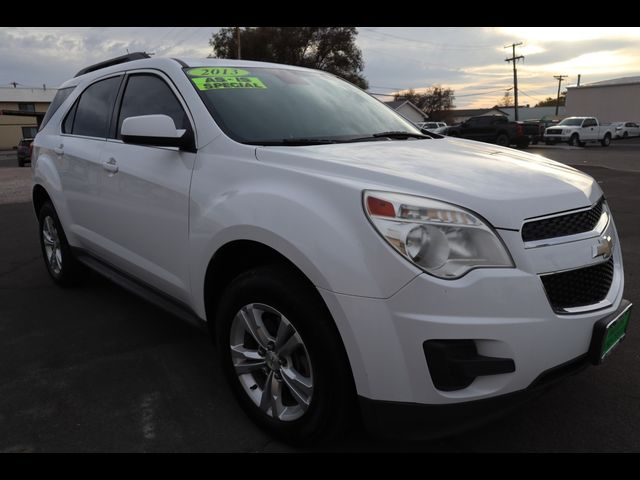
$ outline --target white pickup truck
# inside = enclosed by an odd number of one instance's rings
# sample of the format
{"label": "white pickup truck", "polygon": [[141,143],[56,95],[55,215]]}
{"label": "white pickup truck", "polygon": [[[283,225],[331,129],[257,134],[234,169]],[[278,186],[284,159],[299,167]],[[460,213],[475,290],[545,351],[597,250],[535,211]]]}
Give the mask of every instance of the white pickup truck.
{"label": "white pickup truck", "polygon": [[564,119],[557,125],[547,128],[544,135],[544,140],[547,145],[562,142],[566,142],[573,146],[583,146],[589,142],[600,142],[603,147],[608,147],[613,136],[613,129],[611,125],[601,125],[595,117],[569,117]]}

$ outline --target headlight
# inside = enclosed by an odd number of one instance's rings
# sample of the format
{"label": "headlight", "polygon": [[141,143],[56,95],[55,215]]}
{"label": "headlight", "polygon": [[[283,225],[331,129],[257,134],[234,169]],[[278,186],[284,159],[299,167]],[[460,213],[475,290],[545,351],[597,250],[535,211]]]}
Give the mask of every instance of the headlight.
{"label": "headlight", "polygon": [[455,205],[417,196],[375,191],[365,191],[363,197],[365,213],[381,236],[403,256],[424,271],[439,278],[453,279],[461,277],[474,268],[489,267],[515,267],[504,245],[493,229],[473,213]]}

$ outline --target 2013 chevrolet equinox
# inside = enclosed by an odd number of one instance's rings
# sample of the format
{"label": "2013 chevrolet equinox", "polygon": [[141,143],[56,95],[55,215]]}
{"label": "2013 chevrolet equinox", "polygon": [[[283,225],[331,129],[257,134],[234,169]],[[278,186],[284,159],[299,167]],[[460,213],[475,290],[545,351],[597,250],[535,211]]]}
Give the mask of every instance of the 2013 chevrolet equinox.
{"label": "2013 chevrolet equinox", "polygon": [[286,442],[314,441],[340,432],[357,411],[372,429],[389,433],[409,430],[427,436],[487,418],[552,380],[602,360],[625,335],[631,304],[623,298],[623,264],[614,222],[600,187],[589,175],[539,156],[467,140],[428,136],[379,101],[334,75],[303,68],[247,61],[153,58],[138,52],[86,68],[60,88],[36,138],[33,153],[33,202],[39,221],[42,250],[49,275],[60,285],[75,284],[86,266],[187,319],[207,323],[217,345],[223,369],[240,404],[255,422]]}

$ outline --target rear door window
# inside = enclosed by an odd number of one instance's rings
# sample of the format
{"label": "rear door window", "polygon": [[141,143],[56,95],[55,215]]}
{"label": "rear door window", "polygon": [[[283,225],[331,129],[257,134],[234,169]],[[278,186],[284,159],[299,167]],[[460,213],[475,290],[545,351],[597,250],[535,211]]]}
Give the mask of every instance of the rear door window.
{"label": "rear door window", "polygon": [[[71,133],[75,135],[79,135],[102,138],[106,138],[110,120],[115,100],[122,77],[118,76],[99,81],[88,87],[82,94],[76,106],[75,117],[72,121]],[[68,127],[65,120],[65,132]]]}

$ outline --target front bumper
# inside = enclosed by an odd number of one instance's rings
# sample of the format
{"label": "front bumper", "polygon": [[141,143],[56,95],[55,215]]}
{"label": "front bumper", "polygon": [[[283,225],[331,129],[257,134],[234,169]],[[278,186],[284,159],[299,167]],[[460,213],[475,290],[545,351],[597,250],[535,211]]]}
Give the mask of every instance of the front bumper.
{"label": "front bumper", "polygon": [[[588,352],[561,365],[549,369],[540,374],[527,388],[495,397],[473,401],[450,404],[440,404],[430,405],[400,402],[378,401],[359,396],[360,409],[365,426],[373,433],[385,436],[396,436],[424,440],[455,434],[468,429],[480,426],[508,413],[543,393],[564,378],[578,373],[591,364],[599,364],[600,344],[592,344]],[[630,306],[630,302],[624,299],[618,308],[612,313],[598,320],[607,324]]]}
{"label": "front bumper", "polygon": [[568,142],[570,138],[570,135],[560,134],[562,135],[555,135],[545,134],[543,137],[544,141],[549,141],[553,143],[557,143]]}
{"label": "front bumper", "polygon": [[[624,278],[621,251],[612,220],[601,234],[613,237],[615,245],[613,252],[614,273],[606,299],[595,307],[568,314],[554,312],[547,297],[540,275],[600,263],[602,259],[594,259],[591,254],[598,238],[588,238],[551,246],[531,247],[523,243],[520,232],[501,230],[500,235],[513,257],[516,268],[477,268],[458,280],[443,280],[424,274],[418,275],[391,297],[386,299],[350,296],[319,289],[338,327],[349,358],[358,394],[365,401],[433,406],[450,406],[481,401],[527,390],[546,372],[585,356],[590,348],[594,326],[601,319],[616,312],[623,301]],[[496,374],[480,374],[467,383],[447,390],[433,381],[424,344],[429,341],[472,342],[475,348],[473,361],[511,359],[515,368],[503,369]]]}

